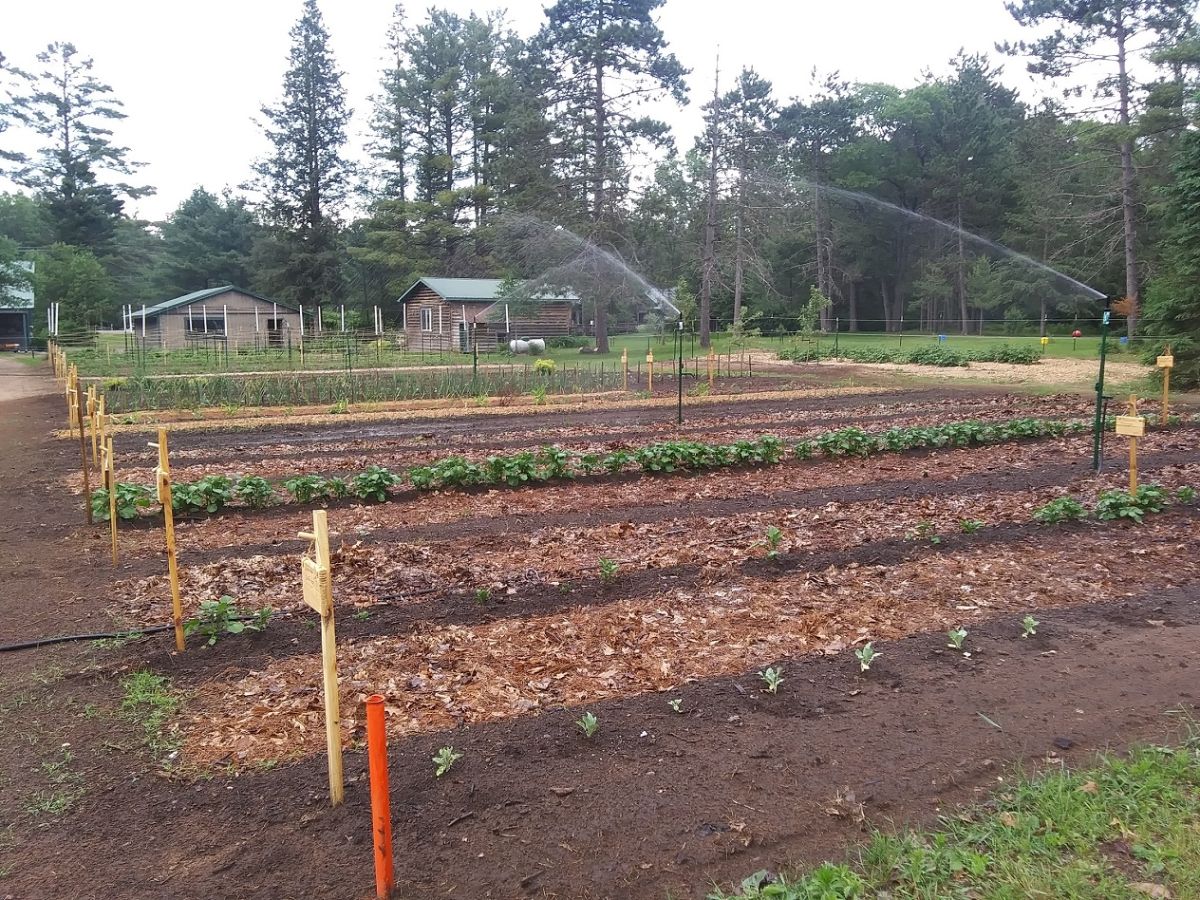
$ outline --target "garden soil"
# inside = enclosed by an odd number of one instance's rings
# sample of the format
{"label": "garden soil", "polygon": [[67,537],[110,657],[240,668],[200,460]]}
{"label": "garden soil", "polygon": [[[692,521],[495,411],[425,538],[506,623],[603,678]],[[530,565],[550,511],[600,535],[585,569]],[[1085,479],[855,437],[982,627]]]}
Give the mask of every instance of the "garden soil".
{"label": "garden soil", "polygon": [[[592,703],[602,728],[592,742],[573,732],[569,709],[392,740],[390,754],[398,896],[405,898],[701,898],[714,882],[729,883],[759,869],[839,857],[872,826],[923,823],[1002,786],[1014,769],[1086,763],[1095,752],[1168,737],[1196,706],[1196,663],[1185,650],[1200,640],[1196,584],[1164,591],[1129,591],[1042,618],[1052,623],[1031,640],[1014,639],[1011,617],[975,626],[971,659],[947,651],[940,632],[888,642],[882,660],[863,678],[843,654],[790,659],[779,695],[766,696],[753,672],[689,683],[683,714],[673,714],[660,693]],[[261,635],[177,657],[166,634],[114,648],[84,642],[0,655],[0,878],[0,898],[366,898],[374,895],[368,789],[362,749],[348,751],[346,803],[330,810],[322,758],[211,772],[199,779],[170,773],[144,749],[141,727],[121,710],[120,678],[147,664],[187,691],[212,678],[285,655],[308,631],[286,624]],[[84,527],[78,501],[60,488],[77,461],[77,447],[50,437],[62,418],[61,400],[53,396],[0,401],[0,473],[6,508],[0,523],[0,617],[3,642],[42,635],[105,630],[114,579],[103,529]],[[434,779],[430,757],[445,744],[467,753],[445,778]],[[1131,532],[1113,531],[1114,553]]]}

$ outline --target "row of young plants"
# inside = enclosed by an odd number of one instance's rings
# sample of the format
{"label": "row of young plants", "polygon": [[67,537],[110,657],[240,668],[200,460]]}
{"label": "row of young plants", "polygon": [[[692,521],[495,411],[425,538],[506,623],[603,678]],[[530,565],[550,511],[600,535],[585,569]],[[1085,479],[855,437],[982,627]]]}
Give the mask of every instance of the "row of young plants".
{"label": "row of young plants", "polygon": [[1039,362],[1042,356],[1037,347],[1005,345],[971,349],[952,348],[940,343],[920,345],[908,348],[873,346],[817,347],[795,347],[782,350],[778,355],[780,359],[805,362],[827,359],[842,359],[863,363],[885,363],[918,364],[942,367],[961,367],[973,362],[996,362],[1029,365]]}
{"label": "row of young plants", "polygon": [[1116,489],[1101,491],[1090,511],[1081,501],[1069,496],[1059,497],[1035,511],[1033,519],[1042,524],[1055,524],[1086,519],[1090,514],[1100,521],[1128,520],[1140,524],[1148,514],[1161,513],[1172,501],[1187,504],[1195,502],[1197,494],[1196,489],[1187,485],[1179,487],[1172,496],[1163,486],[1155,484],[1142,484],[1133,492]]}
{"label": "row of young plants", "polygon": [[[918,448],[959,447],[1056,436],[1087,430],[1087,423],[1025,418],[995,423],[969,421],[932,426],[896,428],[874,434],[854,426],[828,432],[793,444],[771,435],[724,444],[680,440],[655,443],[633,450],[582,453],[555,447],[490,456],[478,463],[456,455],[425,465],[410,467],[403,475],[376,464],[348,478],[300,474],[275,484],[259,476],[210,475],[193,482],[179,482],[172,485],[172,505],[175,513],[216,513],[232,503],[259,509],[281,502],[308,504],[350,498],[383,503],[402,484],[421,491],[505,485],[510,487],[633,471],[651,475],[780,463],[788,454],[802,460],[818,457],[859,457]],[[116,485],[118,519],[131,520],[154,504],[150,487],[123,482]],[[91,500],[95,518],[108,521],[108,495],[104,488],[92,492]]]}

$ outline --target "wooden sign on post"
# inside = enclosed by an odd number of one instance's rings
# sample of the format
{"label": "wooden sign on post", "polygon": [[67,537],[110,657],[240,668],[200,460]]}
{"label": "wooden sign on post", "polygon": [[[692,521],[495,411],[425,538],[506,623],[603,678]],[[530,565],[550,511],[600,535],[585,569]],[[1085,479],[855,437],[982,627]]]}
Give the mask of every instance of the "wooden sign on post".
{"label": "wooden sign on post", "polygon": [[628,366],[628,347],[622,349],[623,388],[624,391],[628,391],[628,377],[629,373]]}
{"label": "wooden sign on post", "polygon": [[336,643],[332,593],[331,568],[327,514],[326,510],[314,510],[313,515],[313,532],[300,532],[299,537],[312,541],[313,557],[303,556],[301,560],[303,601],[321,615],[321,636],[323,683],[330,797],[332,806],[340,805],[344,798],[344,786],[336,657]]}
{"label": "wooden sign on post", "polygon": [[653,369],[654,359],[652,350],[648,350],[646,358],[648,370],[648,392],[652,394],[653,392]]}
{"label": "wooden sign on post", "polygon": [[158,465],[156,469],[157,496],[163,510],[168,566],[172,597],[172,610],[176,647],[181,653],[185,648],[185,639],[182,616],[182,608],[173,517],[173,510],[167,432],[166,427],[159,427],[158,432],[158,442],[147,445],[158,450]]}
{"label": "wooden sign on post", "polygon": [[107,492],[110,527],[112,561],[115,568],[118,564],[117,508],[115,468],[112,438],[106,436],[101,446],[101,463],[103,484]]}
{"label": "wooden sign on post", "polygon": [[1137,440],[1145,434],[1145,419],[1137,414],[1137,400],[1136,395],[1131,395],[1129,413],[1124,416],[1116,416],[1116,434],[1130,437],[1129,494],[1135,494],[1137,490]]}
{"label": "wooden sign on post", "polygon": [[1163,375],[1163,391],[1159,427],[1166,427],[1169,413],[1169,384],[1171,371],[1174,365],[1174,358],[1169,344],[1165,349],[1165,353],[1157,357],[1156,363],[1158,368],[1162,369]]}

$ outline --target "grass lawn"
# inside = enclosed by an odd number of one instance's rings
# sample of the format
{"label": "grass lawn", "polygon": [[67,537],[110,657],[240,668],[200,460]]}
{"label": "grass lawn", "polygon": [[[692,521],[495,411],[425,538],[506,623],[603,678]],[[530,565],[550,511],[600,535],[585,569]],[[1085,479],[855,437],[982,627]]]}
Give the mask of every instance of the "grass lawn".
{"label": "grass lawn", "polygon": [[942,820],[937,830],[875,835],[850,864],[826,864],[811,872],[782,877],[768,884],[765,872],[750,876],[734,893],[714,892],[709,900],[840,900],[886,896],[894,900],[956,898],[1103,900],[1200,897],[1200,738],[1195,735],[1179,747],[1140,747],[1128,755],[1103,758],[1097,767],[1079,772],[1054,771],[1022,781],[996,795],[988,804]]}
{"label": "grass lawn", "polygon": [[[125,336],[118,334],[102,334],[96,348],[68,350],[71,360],[79,365],[81,374],[94,377],[306,370],[344,370],[348,363],[338,335],[327,336],[323,347],[310,338],[302,363],[299,348],[232,352],[228,355],[211,350],[150,351],[143,359],[134,353],[126,353]],[[914,348],[939,342],[936,336],[911,334],[851,333],[819,336],[809,341],[794,335],[735,338],[726,331],[713,334],[713,350],[719,354],[738,354],[749,349],[773,351],[798,345]],[[653,350],[657,362],[664,363],[673,356],[674,335],[669,332],[663,335],[641,334],[613,336],[608,354],[582,353],[573,348],[552,349],[546,354],[560,366],[617,366],[623,350],[628,350],[631,368],[644,364],[647,352]],[[470,365],[471,355],[446,351],[422,353],[402,351],[364,341],[352,361],[352,368]],[[1052,337],[1044,352],[1048,358],[1098,358],[1099,338]],[[943,345],[951,348],[974,349],[1004,345],[1040,347],[1038,336],[973,336],[947,335]],[[527,364],[533,358],[495,351],[480,353],[480,364]],[[1113,359],[1136,358],[1134,353],[1123,349],[1115,334],[1108,345]],[[685,356],[705,356],[694,335],[685,334]]]}

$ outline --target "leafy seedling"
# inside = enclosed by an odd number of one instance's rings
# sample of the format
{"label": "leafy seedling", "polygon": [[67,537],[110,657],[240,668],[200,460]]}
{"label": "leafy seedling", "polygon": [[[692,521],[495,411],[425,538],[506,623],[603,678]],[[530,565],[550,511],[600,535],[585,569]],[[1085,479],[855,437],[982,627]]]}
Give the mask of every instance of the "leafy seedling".
{"label": "leafy seedling", "polygon": [[932,544],[941,544],[941,536],[937,534],[935,525],[927,519],[917,523],[914,530],[910,536],[915,539],[920,539],[927,540]]}
{"label": "leafy seedling", "polygon": [[783,672],[782,667],[770,667],[758,673],[759,677],[763,680],[766,685],[766,690],[772,694],[776,694],[779,686],[783,681]]}
{"label": "leafy seedling", "polygon": [[1196,489],[1187,485],[1185,485],[1178,488],[1175,493],[1176,500],[1181,503],[1192,503],[1195,499],[1197,494]]}
{"label": "leafy seedling", "polygon": [[435,777],[440,777],[447,773],[460,758],[462,758],[463,754],[454,750],[453,746],[444,746],[431,758],[435,765]]}
{"label": "leafy seedling", "polygon": [[965,640],[968,634],[967,630],[961,626],[947,631],[947,637],[949,642],[947,646],[959,651],[963,650]]}
{"label": "leafy seedling", "polygon": [[1031,615],[1026,615],[1022,621],[1022,638],[1027,638],[1037,634],[1036,630],[1040,622]]}
{"label": "leafy seedling", "polygon": [[491,590],[487,587],[480,587],[475,590],[474,595],[475,602],[480,605],[484,605],[491,599]]}
{"label": "leafy seedling", "polygon": [[982,521],[975,519],[964,519],[960,521],[961,531],[966,534],[974,533],[980,530],[985,525]]}
{"label": "leafy seedling", "polygon": [[595,714],[589,711],[584,713],[574,724],[579,728],[586,738],[592,738],[599,731],[599,721]]}
{"label": "leafy seedling", "polygon": [[860,671],[865,672],[869,670],[872,664],[881,654],[874,649],[873,642],[869,642],[855,651],[855,655],[859,662],[860,666]]}
{"label": "leafy seedling", "polygon": [[683,712],[682,707],[682,698],[668,699],[668,704],[672,711],[678,714]]}
{"label": "leafy seedling", "polygon": [[778,558],[779,554],[779,547],[782,541],[782,531],[777,527],[773,525],[767,527],[765,543],[767,548],[766,553],[766,558],[773,560]]}
{"label": "leafy seedling", "polygon": [[607,583],[612,582],[617,576],[619,569],[619,564],[614,560],[607,558],[600,558],[599,563],[599,568],[601,581]]}

